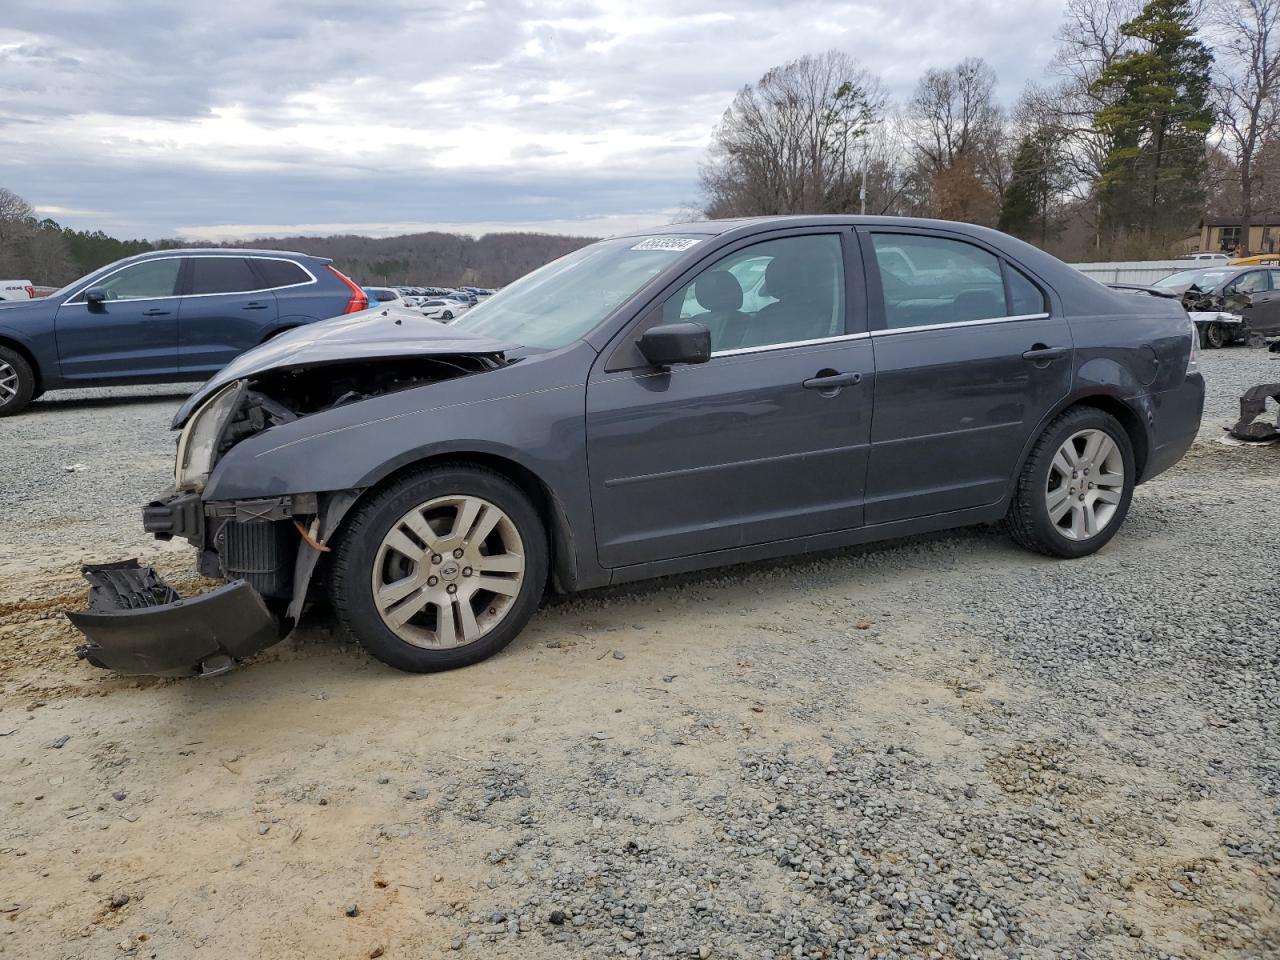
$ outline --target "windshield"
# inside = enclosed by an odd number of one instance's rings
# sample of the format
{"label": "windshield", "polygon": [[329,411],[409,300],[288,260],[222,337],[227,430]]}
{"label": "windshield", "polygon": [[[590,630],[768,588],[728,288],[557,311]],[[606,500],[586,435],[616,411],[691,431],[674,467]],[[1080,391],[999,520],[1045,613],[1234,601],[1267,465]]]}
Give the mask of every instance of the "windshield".
{"label": "windshield", "polygon": [[1153,286],[1163,288],[1173,288],[1194,286],[1202,290],[1206,290],[1216,286],[1225,280],[1230,275],[1230,271],[1220,269],[1203,269],[1182,271],[1155,282]]}
{"label": "windshield", "polygon": [[598,242],[558,259],[508,285],[453,322],[453,326],[481,335],[539,349],[555,349],[583,336],[600,323],[614,309],[662,271],[702,238],[665,236],[619,238]]}

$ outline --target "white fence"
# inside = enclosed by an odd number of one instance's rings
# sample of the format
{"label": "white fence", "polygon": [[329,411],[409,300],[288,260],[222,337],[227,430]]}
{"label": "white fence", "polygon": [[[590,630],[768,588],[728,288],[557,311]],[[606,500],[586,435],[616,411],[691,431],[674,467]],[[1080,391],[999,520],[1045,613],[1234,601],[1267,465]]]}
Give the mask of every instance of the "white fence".
{"label": "white fence", "polygon": [[1073,268],[1103,283],[1116,283],[1149,284],[1182,270],[1225,265],[1225,261],[1220,262],[1180,260],[1157,261],[1116,262],[1102,263],[1082,263],[1070,264]]}

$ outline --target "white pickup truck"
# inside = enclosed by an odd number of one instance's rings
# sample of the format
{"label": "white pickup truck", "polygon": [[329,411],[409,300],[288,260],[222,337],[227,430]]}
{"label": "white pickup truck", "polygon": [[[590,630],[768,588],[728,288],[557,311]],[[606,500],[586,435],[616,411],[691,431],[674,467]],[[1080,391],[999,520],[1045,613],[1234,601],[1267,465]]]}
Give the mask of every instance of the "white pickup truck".
{"label": "white pickup truck", "polygon": [[28,280],[0,280],[0,301],[23,300],[35,299],[34,285]]}

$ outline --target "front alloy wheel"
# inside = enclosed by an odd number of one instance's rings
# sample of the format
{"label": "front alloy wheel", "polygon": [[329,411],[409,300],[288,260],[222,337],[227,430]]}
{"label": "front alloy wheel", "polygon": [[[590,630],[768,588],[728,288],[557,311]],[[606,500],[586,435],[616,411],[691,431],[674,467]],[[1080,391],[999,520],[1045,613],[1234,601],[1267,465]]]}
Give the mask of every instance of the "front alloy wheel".
{"label": "front alloy wheel", "polygon": [[18,352],[4,347],[0,347],[0,417],[18,413],[33,399],[36,393],[34,373],[26,358]]}
{"label": "front alloy wheel", "polygon": [[447,649],[470,644],[484,637],[506,616],[519,593],[525,573],[524,545],[516,526],[499,507],[477,496],[439,497],[408,511],[384,536],[373,565],[372,586],[381,617],[388,628],[408,644],[433,649]]}
{"label": "front alloy wheel", "polygon": [[526,494],[498,472],[468,465],[441,465],[410,474],[374,494],[356,508],[337,541],[330,572],[329,595],[341,626],[380,660],[399,669],[417,672],[444,670],[476,662],[499,651],[518,635],[535,611],[547,581],[548,551],[543,522]]}

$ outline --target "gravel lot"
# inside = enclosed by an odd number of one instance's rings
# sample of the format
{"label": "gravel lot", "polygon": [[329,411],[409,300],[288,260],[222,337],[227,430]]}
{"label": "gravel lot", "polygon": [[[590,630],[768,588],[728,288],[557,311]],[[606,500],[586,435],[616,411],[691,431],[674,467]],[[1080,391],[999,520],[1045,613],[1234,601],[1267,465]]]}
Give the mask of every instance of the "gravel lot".
{"label": "gravel lot", "polygon": [[323,615],[243,669],[213,681],[128,681],[93,670],[69,656],[76,638],[59,613],[82,602],[76,562],[142,554],[170,573],[189,567],[189,550],[151,544],[138,530],[137,505],[167,484],[173,449],[167,426],[182,390],[55,393],[20,418],[0,421],[0,913],[0,955],[19,957],[773,957],[1280,957],[1280,524],[1280,447],[1229,447],[1216,442],[1245,386],[1280,378],[1280,358],[1238,348],[1203,356],[1210,393],[1202,436],[1182,465],[1138,491],[1124,531],[1097,557],[1063,563],[1024,553],[989,528],[603,591],[552,603],[502,656],[462,672],[404,677],[332,639]]}

